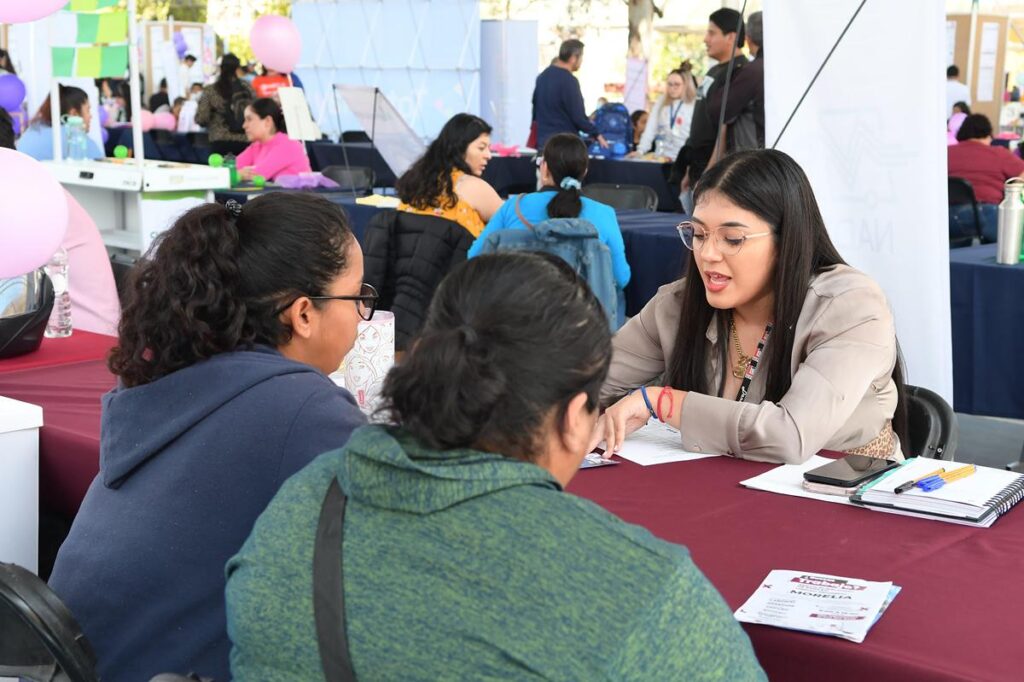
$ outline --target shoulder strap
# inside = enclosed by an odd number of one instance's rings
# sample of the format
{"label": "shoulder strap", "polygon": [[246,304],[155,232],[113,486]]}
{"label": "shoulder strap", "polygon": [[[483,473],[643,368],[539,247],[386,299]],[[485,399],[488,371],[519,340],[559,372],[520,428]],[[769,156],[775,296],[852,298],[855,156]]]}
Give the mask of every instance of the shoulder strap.
{"label": "shoulder strap", "polygon": [[524,225],[529,230],[533,231],[534,225],[527,220],[522,213],[520,207],[520,202],[523,196],[522,194],[517,196],[516,201],[514,205],[515,211],[518,218]]}
{"label": "shoulder strap", "polygon": [[322,506],[316,534],[313,562],[313,605],[319,652],[326,682],[356,682],[348,647],[345,618],[342,555],[342,547],[346,498],[335,477],[331,483]]}

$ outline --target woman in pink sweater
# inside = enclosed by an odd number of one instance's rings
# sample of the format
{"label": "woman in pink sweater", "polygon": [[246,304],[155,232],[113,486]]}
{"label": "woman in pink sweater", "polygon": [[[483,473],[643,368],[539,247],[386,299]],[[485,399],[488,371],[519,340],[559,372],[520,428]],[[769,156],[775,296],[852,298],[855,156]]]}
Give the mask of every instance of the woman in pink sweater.
{"label": "woman in pink sweater", "polygon": [[247,137],[251,144],[236,158],[236,165],[243,180],[250,182],[255,175],[263,176],[267,181],[273,181],[280,175],[295,174],[312,171],[302,142],[290,139],[287,135],[284,119],[280,106],[274,99],[261,98],[253,101],[245,110],[243,126]]}

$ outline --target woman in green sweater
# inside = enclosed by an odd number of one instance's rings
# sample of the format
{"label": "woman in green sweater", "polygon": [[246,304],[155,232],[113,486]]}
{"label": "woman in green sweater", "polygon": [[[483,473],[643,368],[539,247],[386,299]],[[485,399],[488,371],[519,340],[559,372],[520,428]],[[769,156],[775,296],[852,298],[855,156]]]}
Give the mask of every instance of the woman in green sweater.
{"label": "woman in green sweater", "polygon": [[389,375],[384,388],[386,425],[358,429],[343,449],[325,454],[290,479],[262,515],[242,550],[228,564],[227,606],[233,676],[241,680],[319,680],[325,677],[314,614],[313,559],[321,507],[335,479],[348,500],[343,519],[343,615],[322,622],[318,632],[331,647],[346,648],[358,680],[525,679],[584,680],[764,680],[748,640],[720,596],[697,569],[684,548],[660,540],[591,503],[563,491],[585,455],[612,349],[601,305],[562,261],[535,253],[481,256],[457,268],[440,286],[417,344]]}

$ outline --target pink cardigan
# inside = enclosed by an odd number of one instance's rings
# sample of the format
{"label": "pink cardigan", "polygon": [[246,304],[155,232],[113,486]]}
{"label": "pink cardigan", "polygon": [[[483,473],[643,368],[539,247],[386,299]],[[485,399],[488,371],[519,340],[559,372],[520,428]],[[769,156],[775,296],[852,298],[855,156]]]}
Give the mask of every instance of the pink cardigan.
{"label": "pink cardigan", "polygon": [[69,213],[69,224],[61,245],[68,253],[68,277],[71,300],[73,329],[87,331],[116,337],[120,311],[120,306],[110,260],[100,233],[95,222],[71,194],[65,191]]}
{"label": "pink cardigan", "polygon": [[255,174],[262,175],[267,181],[272,181],[280,175],[295,174],[312,171],[302,142],[290,139],[284,132],[277,132],[268,142],[252,142],[236,159],[237,168],[242,169],[251,166],[255,168]]}

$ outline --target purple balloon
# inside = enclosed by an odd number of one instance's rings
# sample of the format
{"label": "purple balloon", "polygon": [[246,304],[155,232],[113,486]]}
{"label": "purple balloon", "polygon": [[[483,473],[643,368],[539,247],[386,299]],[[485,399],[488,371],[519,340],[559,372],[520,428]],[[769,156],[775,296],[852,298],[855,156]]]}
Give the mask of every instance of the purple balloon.
{"label": "purple balloon", "polygon": [[100,105],[99,110],[99,121],[101,126],[105,126],[109,118],[109,113],[106,107]]}
{"label": "purple balloon", "polygon": [[101,128],[101,137],[104,144],[108,143],[109,137],[109,131],[108,129],[104,127],[105,128]]}
{"label": "purple balloon", "polygon": [[0,107],[9,111],[18,110],[25,97],[26,92],[24,84],[17,76],[10,74],[0,76]]}

